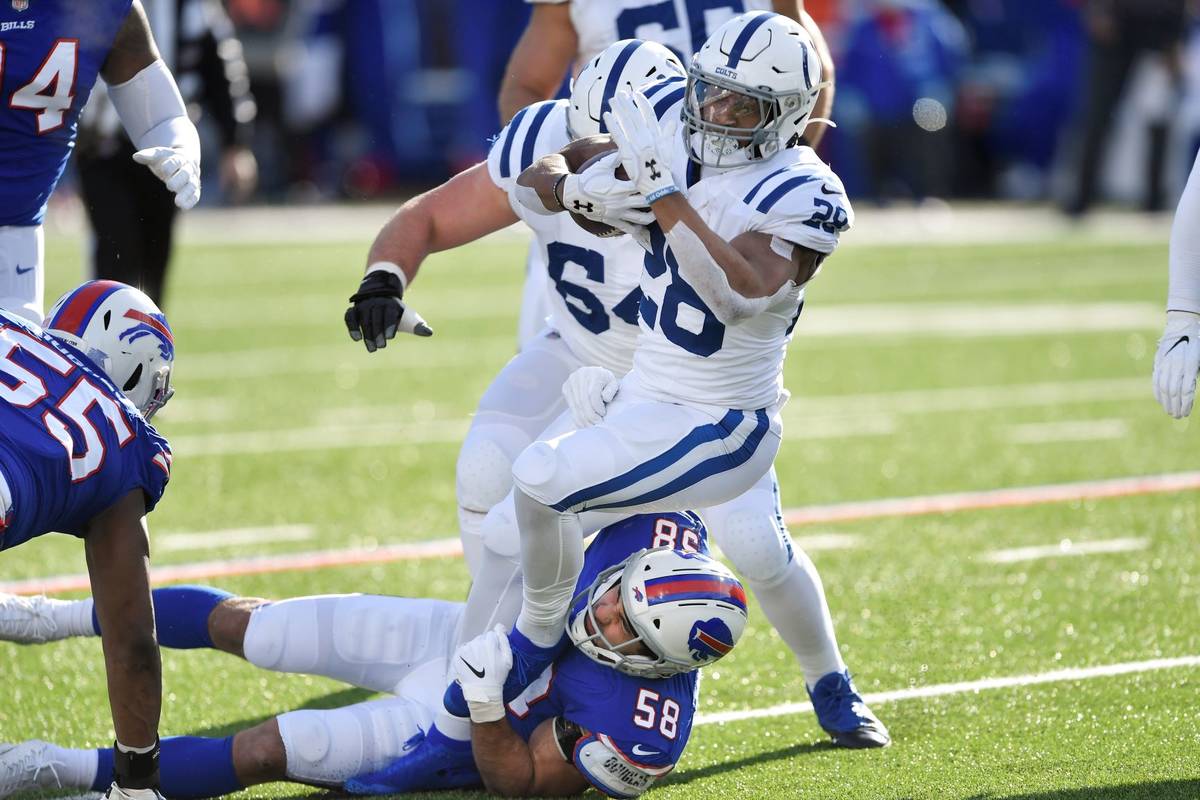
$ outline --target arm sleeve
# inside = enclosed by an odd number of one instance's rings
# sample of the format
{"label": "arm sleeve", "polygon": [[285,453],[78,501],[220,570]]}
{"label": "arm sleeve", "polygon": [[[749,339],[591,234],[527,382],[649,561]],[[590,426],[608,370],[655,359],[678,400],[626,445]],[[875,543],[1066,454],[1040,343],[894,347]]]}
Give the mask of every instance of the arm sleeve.
{"label": "arm sleeve", "polygon": [[1167,306],[1167,311],[1178,310],[1200,313],[1200,156],[1198,156],[1189,177],[1178,205],[1172,226],[1169,248],[1169,280]]}
{"label": "arm sleeve", "polygon": [[139,149],[158,146],[176,148],[196,164],[200,162],[200,144],[197,130],[189,119],[178,88],[162,60],[158,59],[124,83],[109,86],[108,93],[125,129],[134,145]]}

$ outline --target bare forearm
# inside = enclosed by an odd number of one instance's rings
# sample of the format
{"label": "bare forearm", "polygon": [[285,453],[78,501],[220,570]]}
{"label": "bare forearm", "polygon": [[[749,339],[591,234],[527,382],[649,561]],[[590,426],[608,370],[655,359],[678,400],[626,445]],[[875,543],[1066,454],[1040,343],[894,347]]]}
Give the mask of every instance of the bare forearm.
{"label": "bare forearm", "polygon": [[399,265],[410,285],[421,264],[431,251],[430,244],[432,237],[432,222],[425,210],[420,207],[421,196],[408,201],[399,208],[378,233],[369,250],[367,264],[373,264],[384,261]]}
{"label": "bare forearm", "polygon": [[529,745],[517,735],[505,718],[495,722],[481,723],[472,723],[472,747],[476,765],[488,791],[505,797],[521,797],[530,795],[535,779],[534,761]]}
{"label": "bare forearm", "polygon": [[[807,12],[801,12],[799,20],[811,37],[816,47],[821,66],[822,81],[829,84],[819,93],[811,115],[812,119],[829,119],[832,112],[835,90],[835,69],[831,53],[819,27]],[[810,145],[815,148],[824,136],[829,126],[821,121],[807,125],[804,135]]]}
{"label": "bare forearm", "polygon": [[553,153],[538,160],[518,177],[517,183],[535,190],[545,209],[552,212],[557,212],[563,210],[560,199],[554,191],[560,180],[569,173],[567,162],[564,156],[558,153]]}

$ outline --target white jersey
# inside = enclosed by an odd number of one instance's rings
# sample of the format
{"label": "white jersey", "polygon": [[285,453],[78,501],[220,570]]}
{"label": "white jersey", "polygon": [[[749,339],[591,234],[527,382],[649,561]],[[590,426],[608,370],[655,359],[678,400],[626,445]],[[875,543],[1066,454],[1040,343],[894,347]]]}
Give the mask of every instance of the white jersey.
{"label": "white jersey", "polygon": [[641,297],[639,283],[645,253],[631,237],[599,238],[581,229],[568,214],[538,215],[515,200],[513,188],[520,173],[540,157],[561,150],[569,141],[566,126],[567,100],[538,102],[519,111],[495,140],[487,160],[489,174],[495,184],[508,193],[513,210],[534,232],[540,262],[545,265],[549,281],[546,295],[550,327],[559,333],[574,355],[586,365],[603,366],[619,376],[629,371],[639,334],[637,315]]}
{"label": "white jersey", "polygon": [[[642,331],[632,369],[647,392],[664,400],[745,410],[771,408],[784,398],[782,371],[786,348],[803,305],[803,286],[793,286],[771,308],[737,325],[723,325],[679,274],[663,235],[654,225],[651,229],[655,254],[646,259],[641,285],[643,294],[640,316]],[[725,170],[702,169],[689,160],[683,140],[673,134],[678,147],[672,173],[684,184],[688,201],[715,233],[728,241],[747,231],[759,231],[824,254],[833,253],[841,232],[852,226],[853,213],[840,180],[810,147],[784,148],[767,160]],[[672,121],[677,115],[673,108],[659,113]]]}
{"label": "white jersey", "polygon": [[[549,2],[570,2],[570,14],[578,39],[578,65],[582,65],[613,43],[621,39],[636,38],[663,44],[674,50],[686,65],[714,30],[731,18],[747,11],[773,9],[769,0],[550,0]],[[545,2],[549,0],[526,0],[530,2]]]}

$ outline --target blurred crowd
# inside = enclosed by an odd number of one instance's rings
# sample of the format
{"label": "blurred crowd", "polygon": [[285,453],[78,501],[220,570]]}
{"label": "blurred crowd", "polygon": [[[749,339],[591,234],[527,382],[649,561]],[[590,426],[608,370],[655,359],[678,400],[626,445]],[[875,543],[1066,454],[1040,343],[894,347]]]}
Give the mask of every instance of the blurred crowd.
{"label": "blurred crowd", "polygon": [[[821,24],[837,62],[836,129],[825,138],[821,154],[835,166],[853,196],[878,203],[960,197],[1054,201],[1068,214],[1083,214],[1098,201],[1113,200],[1152,210],[1169,206],[1183,184],[1200,140],[1200,25],[1187,0],[807,0],[804,6]],[[507,60],[529,16],[524,0],[225,0],[241,42],[258,111],[250,144],[259,164],[258,198],[269,201],[372,197],[427,187],[482,158],[500,125],[495,99]]]}

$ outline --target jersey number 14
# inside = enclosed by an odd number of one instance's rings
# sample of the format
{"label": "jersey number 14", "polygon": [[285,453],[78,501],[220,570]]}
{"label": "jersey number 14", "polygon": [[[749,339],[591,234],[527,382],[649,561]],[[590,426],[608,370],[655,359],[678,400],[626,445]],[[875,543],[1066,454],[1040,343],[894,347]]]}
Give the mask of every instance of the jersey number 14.
{"label": "jersey number 14", "polygon": [[[13,93],[9,100],[9,106],[16,109],[26,109],[35,111],[39,136],[62,127],[74,100],[75,81],[78,62],[79,39],[58,39],[32,79]],[[0,83],[2,83],[5,66],[5,45],[0,41]]]}

